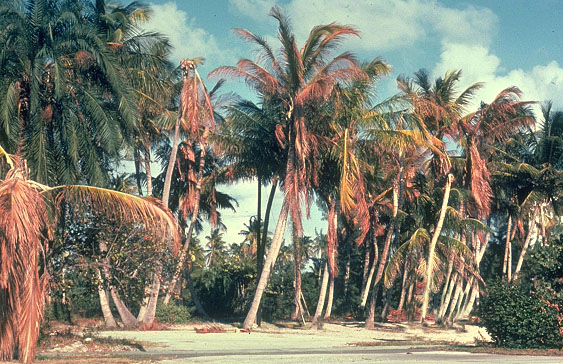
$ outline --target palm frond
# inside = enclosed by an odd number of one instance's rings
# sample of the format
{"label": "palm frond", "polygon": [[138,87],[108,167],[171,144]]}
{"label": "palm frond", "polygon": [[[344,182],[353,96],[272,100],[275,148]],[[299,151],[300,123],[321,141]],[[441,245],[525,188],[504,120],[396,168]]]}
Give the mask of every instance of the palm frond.
{"label": "palm frond", "polygon": [[60,209],[63,203],[69,203],[80,208],[90,211],[94,211],[115,220],[144,225],[144,228],[154,234],[154,240],[170,239],[173,250],[178,248],[180,241],[179,230],[175,219],[170,211],[162,205],[158,199],[151,197],[141,197],[113,190],[97,187],[78,185],[66,185],[49,188],[42,194],[50,193],[54,195],[57,207]]}

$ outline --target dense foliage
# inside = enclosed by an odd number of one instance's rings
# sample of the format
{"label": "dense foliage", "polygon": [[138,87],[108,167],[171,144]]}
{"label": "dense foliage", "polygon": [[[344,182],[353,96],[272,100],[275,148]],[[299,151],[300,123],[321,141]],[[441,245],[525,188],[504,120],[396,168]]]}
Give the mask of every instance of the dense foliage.
{"label": "dense foliage", "polygon": [[[472,317],[480,304],[482,319],[499,346],[556,346],[561,321],[562,293],[563,112],[544,100],[524,100],[516,84],[501,91],[491,100],[477,100],[481,82],[460,90],[463,70],[453,70],[434,78],[424,68],[397,79],[397,94],[383,101],[378,99],[378,81],[389,74],[391,67],[381,57],[363,61],[341,47],[343,39],[360,35],[354,26],[331,23],[312,28],[304,43],[299,45],[289,17],[276,6],[270,11],[278,26],[278,47],[246,28],[236,30],[255,50],[256,60],[244,57],[234,66],[219,66],[212,75],[243,78],[256,101],[224,96],[224,79],[209,89],[197,71],[203,59],[189,54],[176,68],[169,59],[170,45],[164,35],[142,30],[151,10],[143,4],[113,5],[101,0],[6,0],[0,6],[0,337],[0,359],[9,359],[18,346],[23,361],[31,361],[46,294],[52,317],[71,321],[76,316],[102,316],[106,326],[152,326],[155,319],[176,323],[192,317],[243,320],[245,329],[266,320],[291,319],[316,325],[335,316],[362,319],[372,328],[376,319],[434,319],[443,326]],[[239,233],[239,241],[225,241],[221,210],[238,208],[229,188],[236,182],[257,183],[258,207]],[[314,202],[323,213],[326,231],[306,237],[302,218]],[[26,320],[18,320],[16,313],[27,308]],[[276,199],[283,201],[280,210],[271,209]],[[542,113],[534,113],[536,102],[542,101]],[[124,168],[122,159],[131,160],[132,166]]]}
{"label": "dense foliage", "polygon": [[563,340],[562,327],[558,320],[559,311],[547,302],[539,294],[532,294],[524,290],[516,284],[510,283],[497,282],[489,285],[487,291],[480,304],[480,313],[481,325],[485,327],[497,345],[514,348],[561,348]]}

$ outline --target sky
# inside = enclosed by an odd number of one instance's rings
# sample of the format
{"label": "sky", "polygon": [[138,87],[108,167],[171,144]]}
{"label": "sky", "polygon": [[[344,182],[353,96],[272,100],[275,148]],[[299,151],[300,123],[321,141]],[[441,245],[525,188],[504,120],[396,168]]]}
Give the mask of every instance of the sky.
{"label": "sky", "polygon": [[[460,90],[476,82],[483,82],[484,86],[476,96],[475,103],[489,102],[506,87],[517,86],[523,91],[522,99],[538,101],[552,100],[557,109],[563,109],[563,28],[561,24],[563,0],[440,1],[432,0],[281,0],[275,1],[253,0],[179,0],[157,0],[149,3],[153,13],[150,21],[144,25],[145,29],[158,31],[168,36],[173,47],[172,60],[178,64],[181,58],[204,57],[206,61],[199,71],[204,76],[217,66],[235,64],[239,58],[255,58],[254,47],[244,41],[233,32],[233,28],[245,28],[265,37],[274,49],[278,48],[276,21],[267,15],[272,7],[277,4],[290,18],[300,46],[313,26],[333,22],[356,26],[362,37],[346,40],[338,51],[352,51],[359,59],[367,61],[379,56],[392,66],[392,74],[380,81],[378,95],[382,100],[397,93],[396,80],[399,75],[410,75],[424,67],[434,77],[444,75],[446,71],[462,69]],[[222,215],[227,228],[224,239],[229,243],[244,240],[238,233],[256,210],[256,183],[239,183],[221,188],[238,200],[239,206],[236,213],[223,210]],[[326,231],[326,221],[322,221],[322,214],[313,207],[310,220],[305,223],[305,233],[314,237],[315,229]],[[228,81],[224,89],[250,99],[254,97],[241,80]],[[274,230],[281,202],[281,192],[278,191],[269,230]],[[269,188],[264,187],[263,194],[264,211]],[[208,79],[208,85],[214,84],[217,79]],[[210,234],[208,229],[200,237]]]}

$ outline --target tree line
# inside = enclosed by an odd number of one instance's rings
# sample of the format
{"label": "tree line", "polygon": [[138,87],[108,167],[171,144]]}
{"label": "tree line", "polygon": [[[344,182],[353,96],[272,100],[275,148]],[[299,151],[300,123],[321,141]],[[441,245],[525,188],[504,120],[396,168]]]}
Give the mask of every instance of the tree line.
{"label": "tree line", "polygon": [[[449,323],[471,316],[490,279],[497,277],[513,282],[523,278],[528,250],[554,245],[561,240],[561,174],[563,146],[563,113],[544,102],[541,116],[532,111],[536,101],[525,101],[516,85],[500,91],[493,100],[475,100],[480,83],[458,90],[463,71],[457,69],[435,79],[425,69],[397,78],[398,94],[384,100],[377,99],[378,83],[392,68],[381,58],[361,62],[352,52],[335,52],[343,40],[360,35],[356,27],[334,23],[313,27],[302,46],[296,42],[289,17],[275,6],[269,14],[277,21],[278,47],[247,29],[235,29],[256,51],[254,58],[241,58],[236,65],[218,67],[209,75],[220,81],[208,86],[198,73],[201,57],[184,58],[177,67],[169,59],[171,47],[165,35],[144,31],[142,25],[150,16],[150,9],[136,2],[126,6],[73,0],[10,0],[0,7],[0,212],[0,253],[2,257],[0,275],[0,358],[10,360],[17,345],[23,362],[31,361],[45,301],[59,315],[69,315],[73,300],[85,300],[85,308],[95,303],[108,327],[116,326],[115,313],[126,326],[152,327],[158,311],[171,305],[192,305],[201,317],[244,316],[243,327],[249,329],[264,317],[284,317],[319,325],[335,312],[365,319],[366,328],[373,327],[377,315]],[[243,229],[244,241],[227,249],[221,235],[221,209],[236,209],[237,203],[228,193],[229,184],[240,180],[257,182],[257,213]],[[305,237],[302,221],[314,202],[326,215],[326,234]],[[231,78],[244,79],[256,102],[222,92]],[[204,248],[196,238],[206,220],[213,226]],[[276,192],[282,193],[282,206],[277,218],[271,214]],[[263,186],[270,186],[265,212],[261,212]],[[132,161],[135,171],[123,173],[122,160]],[[161,173],[152,171],[154,161],[161,164]]]}

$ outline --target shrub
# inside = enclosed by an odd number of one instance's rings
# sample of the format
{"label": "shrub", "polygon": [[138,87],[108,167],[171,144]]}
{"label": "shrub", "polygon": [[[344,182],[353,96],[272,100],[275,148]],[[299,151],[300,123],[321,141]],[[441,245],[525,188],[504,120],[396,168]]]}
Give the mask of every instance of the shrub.
{"label": "shrub", "polygon": [[517,285],[513,283],[493,282],[488,287],[488,291],[481,301],[480,310],[481,326],[484,326],[494,341],[496,345],[513,348],[561,347],[563,340],[557,318],[558,313],[556,309],[547,305],[539,296],[525,292]]}
{"label": "shrub", "polygon": [[159,302],[156,310],[155,317],[158,321],[166,323],[177,324],[185,323],[189,321],[191,317],[187,307],[181,304],[179,304],[171,300],[167,306],[166,306]]}

